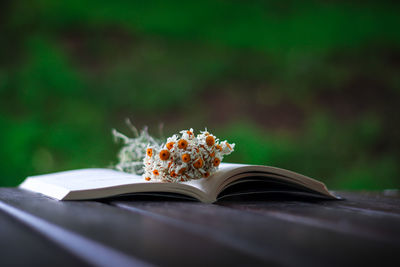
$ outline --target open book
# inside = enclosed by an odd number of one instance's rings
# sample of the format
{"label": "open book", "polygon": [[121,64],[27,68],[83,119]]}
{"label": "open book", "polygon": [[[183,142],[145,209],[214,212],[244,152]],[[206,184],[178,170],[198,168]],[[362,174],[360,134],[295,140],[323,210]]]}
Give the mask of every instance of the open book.
{"label": "open book", "polygon": [[234,195],[270,192],[283,192],[304,194],[312,196],[333,199],[338,198],[328,191],[323,183],[291,171],[279,168],[267,166],[221,163],[218,171],[208,178],[179,183],[147,182],[140,176],[109,169],[101,169],[97,168],[74,170],[29,177],[18,187],[40,193],[58,200],[79,200],[103,198],[127,194],[154,193],[172,193],[194,198],[204,203],[212,203],[222,198]]}

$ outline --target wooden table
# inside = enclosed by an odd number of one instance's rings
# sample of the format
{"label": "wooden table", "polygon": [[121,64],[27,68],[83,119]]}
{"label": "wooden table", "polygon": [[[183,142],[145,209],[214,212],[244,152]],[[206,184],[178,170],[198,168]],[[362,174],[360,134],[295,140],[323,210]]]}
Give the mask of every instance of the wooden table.
{"label": "wooden table", "polygon": [[197,266],[256,266],[260,265],[287,266],[400,266],[400,196],[385,196],[379,193],[362,193],[336,192],[347,200],[340,201],[321,201],[283,196],[267,195],[233,199],[212,205],[189,201],[158,199],[146,197],[124,197],[99,201],[59,202],[40,195],[14,188],[0,188],[0,266],[132,266],[136,265]]}

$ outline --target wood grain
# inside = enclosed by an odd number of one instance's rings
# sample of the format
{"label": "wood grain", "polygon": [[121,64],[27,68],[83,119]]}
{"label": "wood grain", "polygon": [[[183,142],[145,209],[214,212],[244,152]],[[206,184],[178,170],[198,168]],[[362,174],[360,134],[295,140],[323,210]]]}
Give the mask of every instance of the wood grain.
{"label": "wood grain", "polygon": [[1,250],[0,257],[0,266],[27,266],[29,263],[29,266],[57,266],[61,267],[66,266],[90,266],[75,256],[65,251],[40,235],[13,218],[0,211],[0,246]]}
{"label": "wood grain", "polygon": [[[56,259],[50,256],[44,260],[51,262],[59,258],[66,262],[78,266],[88,263],[96,266],[108,266],[117,264],[121,266],[141,265],[234,266],[369,266],[400,265],[400,228],[399,197],[386,197],[376,193],[364,193],[338,192],[347,199],[340,201],[326,201],[297,196],[271,194],[228,199],[213,205],[179,199],[157,198],[148,196],[120,197],[95,201],[56,201],[41,195],[13,188],[0,188],[0,222],[4,222],[0,235],[4,244],[13,239],[21,240],[19,246],[27,255],[27,262],[22,258],[17,258],[21,263],[34,262],[42,262],[44,258],[35,258],[39,250],[55,251]],[[15,258],[16,248],[11,246],[2,250],[8,253],[1,259],[8,264]]]}
{"label": "wood grain", "polygon": [[201,266],[213,264],[222,265],[238,265],[249,264],[253,265],[272,264],[238,249],[228,246],[224,243],[218,242],[208,236],[204,236],[198,233],[185,230],[154,218],[145,214],[133,213],[124,209],[98,202],[90,201],[68,202],[56,201],[40,195],[16,189],[4,188],[0,190],[0,199],[3,203],[36,216],[51,223],[83,236],[98,243],[105,244],[112,249],[117,250],[124,254],[141,261],[157,265],[197,265]]}
{"label": "wood grain", "polygon": [[245,250],[249,250],[270,261],[289,266],[301,265],[314,266],[322,265],[326,266],[368,264],[376,264],[400,262],[400,259],[396,252],[400,249],[399,236],[399,218],[396,213],[385,212],[380,214],[343,209],[347,201],[314,201],[308,202],[273,200],[263,201],[259,200],[251,202],[224,201],[218,205],[206,205],[201,203],[183,202],[157,202],[125,200],[114,201],[110,203],[135,213],[144,213],[164,221],[181,224],[215,238],[228,240]]}

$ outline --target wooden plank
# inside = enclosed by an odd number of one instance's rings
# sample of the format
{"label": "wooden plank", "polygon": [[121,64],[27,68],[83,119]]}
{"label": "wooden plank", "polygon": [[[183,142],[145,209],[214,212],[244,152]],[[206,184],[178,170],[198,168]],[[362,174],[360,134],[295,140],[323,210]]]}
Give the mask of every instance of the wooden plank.
{"label": "wooden plank", "polygon": [[1,250],[0,255],[0,266],[78,266],[89,266],[88,264],[71,254],[65,251],[40,235],[25,226],[10,216],[5,213],[0,211],[0,246]]}
{"label": "wooden plank", "polygon": [[372,240],[392,243],[400,245],[400,214],[366,209],[349,205],[347,201],[322,201],[318,202],[282,201],[269,201],[265,202],[257,201],[251,201],[249,202],[222,202],[221,205],[235,209],[259,214],[263,215],[274,216],[283,220],[294,221],[299,223],[342,233],[353,236],[357,236],[367,238]]}
{"label": "wooden plank", "polygon": [[389,213],[395,216],[400,214],[400,197],[388,197],[376,192],[350,192],[340,191],[334,193],[343,198],[346,201],[329,201],[321,202],[321,199],[307,197],[307,196],[288,194],[281,192],[268,192],[261,194],[255,194],[242,196],[232,197],[228,199],[222,199],[222,202],[244,201],[246,202],[253,201],[257,202],[268,201],[273,201],[286,202],[291,200],[312,203],[322,203],[327,206],[332,205],[339,206],[344,203],[343,208],[356,211],[360,211],[364,210],[367,214],[369,212],[367,211],[376,212],[375,215],[379,216],[379,214],[386,215]]}
{"label": "wooden plank", "polygon": [[102,267],[115,266],[123,267],[138,266],[148,266],[149,264],[143,262],[135,259],[101,244],[91,240],[55,225],[28,213],[15,208],[0,201],[0,209],[19,220],[20,223],[25,223],[25,224],[57,245],[63,248],[67,251],[91,265]]}
{"label": "wooden plank", "polygon": [[[258,213],[235,207],[235,204],[223,206],[189,202],[158,202],[123,200],[119,200],[110,203],[119,207],[129,210],[135,214],[145,214],[154,218],[172,224],[179,224],[183,227],[196,229],[205,235],[212,236],[217,239],[229,239],[232,243],[236,244],[246,251],[251,251],[258,256],[283,265],[292,266],[302,265],[309,266],[353,266],[357,264],[380,265],[386,263],[400,263],[400,258],[397,252],[400,247],[398,243],[385,239],[375,239],[368,236],[351,234],[351,232],[336,231],[334,226],[341,227],[340,223],[332,221],[329,228],[322,226],[327,221],[321,221],[315,224],[305,223],[296,216],[289,220],[268,212]],[[285,208],[283,204],[280,208],[285,213]]]}
{"label": "wooden plank", "polygon": [[389,197],[385,196],[381,193],[375,192],[338,192],[338,194],[345,198],[347,207],[353,207],[356,211],[359,207],[359,209],[363,209],[369,211],[375,211],[379,212],[395,214],[400,215],[400,197]]}
{"label": "wooden plank", "polygon": [[[17,189],[3,188],[0,191],[0,201],[5,205],[34,216],[71,233],[78,234],[88,240],[107,247],[112,251],[116,251],[136,261],[160,265],[229,265],[241,265],[245,264],[260,265],[273,263],[238,249],[224,242],[219,241],[195,231],[188,231],[188,229],[166,223],[146,214],[135,213],[102,203],[90,201],[64,202],[56,201],[37,194]],[[48,233],[51,237],[53,233]],[[30,224],[27,220],[25,223]]]}

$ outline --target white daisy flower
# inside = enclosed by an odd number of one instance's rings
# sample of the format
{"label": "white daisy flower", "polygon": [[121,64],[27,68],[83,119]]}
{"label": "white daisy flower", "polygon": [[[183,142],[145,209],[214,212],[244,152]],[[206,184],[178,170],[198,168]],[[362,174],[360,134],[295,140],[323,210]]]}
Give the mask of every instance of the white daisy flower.
{"label": "white daisy flower", "polygon": [[148,135],[146,127],[139,135],[137,130],[129,123],[136,136],[135,138],[129,138],[122,134],[114,130],[113,133],[116,139],[120,139],[125,143],[119,154],[119,162],[116,167],[118,170],[138,174],[142,174],[146,181],[177,182],[182,182],[196,179],[207,178],[216,171],[224,156],[229,154],[234,151],[235,144],[230,144],[226,141],[220,142],[218,138],[212,134],[206,129],[196,136],[192,128],[188,130],[183,130],[178,134],[168,137],[164,144]]}

